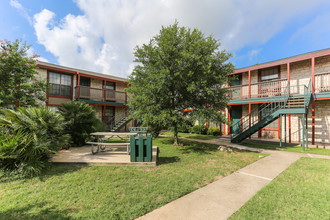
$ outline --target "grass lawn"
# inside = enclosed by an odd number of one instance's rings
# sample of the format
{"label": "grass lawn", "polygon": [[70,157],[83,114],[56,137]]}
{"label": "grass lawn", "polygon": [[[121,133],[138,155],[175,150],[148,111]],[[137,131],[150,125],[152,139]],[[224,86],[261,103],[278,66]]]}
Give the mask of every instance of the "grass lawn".
{"label": "grass lawn", "polygon": [[330,199],[330,160],[322,159],[302,158],[297,161],[268,185],[261,190],[230,218],[231,220],[238,219],[329,219],[330,211],[329,201]]}
{"label": "grass lawn", "polygon": [[42,176],[28,179],[0,178],[0,219],[122,219],[133,219],[145,214],[203,186],[231,173],[259,159],[260,154],[239,152],[229,153],[217,151],[217,145],[205,144],[192,141],[181,140],[182,146],[173,146],[173,138],[156,138],[153,143],[160,148],[159,163],[157,167],[82,166],[67,166],[61,165],[53,166]]}
{"label": "grass lawn", "polygon": [[266,143],[260,143],[253,141],[246,141],[242,143],[242,145],[254,148],[260,148],[274,150],[280,150],[294,152],[304,153],[315,154],[326,155],[330,155],[330,149],[317,148],[313,148],[305,149],[305,151],[302,151],[302,147],[299,145],[288,145],[285,147],[280,148],[279,145],[280,144]]}
{"label": "grass lawn", "polygon": [[[209,135],[194,134],[188,133],[178,133],[178,136],[181,137],[189,138],[193,139],[206,140],[210,140],[219,138],[217,136]],[[173,132],[169,131],[165,131],[167,132],[162,132],[161,135],[166,135],[174,137],[172,136],[174,136]]]}

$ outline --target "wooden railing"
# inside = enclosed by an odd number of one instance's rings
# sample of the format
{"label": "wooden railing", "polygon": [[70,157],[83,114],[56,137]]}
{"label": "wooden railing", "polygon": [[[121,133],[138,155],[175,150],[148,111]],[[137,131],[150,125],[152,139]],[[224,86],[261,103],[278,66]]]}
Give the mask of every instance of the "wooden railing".
{"label": "wooden railing", "polygon": [[330,73],[321,73],[323,74],[319,74],[315,75],[315,93],[328,92],[330,92]]}
{"label": "wooden railing", "polygon": [[[75,95],[76,99],[85,99],[97,101],[110,101],[122,103],[125,103],[126,99],[126,95],[125,92],[123,92],[107,89],[92,88],[88,86],[76,86],[75,89]],[[78,95],[79,92],[79,97]],[[80,92],[79,90],[80,88]]]}

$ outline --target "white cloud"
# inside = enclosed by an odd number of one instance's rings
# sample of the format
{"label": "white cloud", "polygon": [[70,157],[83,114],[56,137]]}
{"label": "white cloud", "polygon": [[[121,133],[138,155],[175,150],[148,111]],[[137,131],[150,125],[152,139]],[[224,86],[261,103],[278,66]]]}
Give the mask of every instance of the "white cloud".
{"label": "white cloud", "polygon": [[[32,56],[36,54],[34,49],[35,48],[31,47],[27,50],[26,54],[28,57]],[[38,58],[35,59],[37,60],[47,62],[49,62],[46,58],[42,57],[38,57]],[[38,56],[40,56],[39,54]]]}
{"label": "white cloud", "polygon": [[129,0],[115,1],[101,0],[97,1],[89,0],[75,0],[83,15],[68,15],[55,24],[55,13],[45,9],[34,16],[34,27],[39,43],[43,44],[47,50],[56,56],[60,64],[96,71],[119,76],[127,76],[133,68],[133,47],[147,42],[153,36],[158,33],[162,25],[166,26],[172,24],[177,19],[180,25],[199,28],[203,32],[207,34],[213,33],[222,43],[222,47],[230,51],[238,50],[245,46],[262,45],[279,32],[295,18],[298,19],[308,15],[327,0],[304,1],[296,0],[289,1],[285,0],[272,1],[256,0],[245,1],[233,0],[179,0]]}
{"label": "white cloud", "polygon": [[29,16],[27,11],[26,8],[23,7],[18,1],[19,0],[10,0],[10,5],[18,10],[19,13],[28,21],[31,26],[32,24],[32,20],[30,16]]}

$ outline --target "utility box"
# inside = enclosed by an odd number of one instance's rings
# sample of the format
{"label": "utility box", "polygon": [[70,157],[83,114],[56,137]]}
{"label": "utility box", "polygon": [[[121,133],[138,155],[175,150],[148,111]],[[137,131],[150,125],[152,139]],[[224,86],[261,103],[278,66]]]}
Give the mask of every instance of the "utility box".
{"label": "utility box", "polygon": [[146,137],[142,135],[132,135],[134,136],[130,136],[130,161],[133,162],[152,162],[152,135],[147,135]]}

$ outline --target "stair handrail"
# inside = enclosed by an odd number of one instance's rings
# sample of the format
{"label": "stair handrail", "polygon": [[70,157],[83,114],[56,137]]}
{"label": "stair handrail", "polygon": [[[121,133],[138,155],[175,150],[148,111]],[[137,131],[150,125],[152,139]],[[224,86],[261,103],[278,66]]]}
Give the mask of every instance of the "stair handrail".
{"label": "stair handrail", "polygon": [[[231,127],[237,126],[241,129],[241,133],[242,133],[251,127],[255,124],[267,117],[273,113],[277,110],[286,107],[290,95],[289,92],[289,85],[288,83],[285,87],[281,87],[281,89],[284,88],[284,90],[283,95],[282,95],[280,100],[279,101],[278,97],[273,97],[271,98],[273,101],[263,103],[258,109],[242,117],[241,121],[239,121],[232,125]],[[240,134],[233,134],[231,132],[231,140]],[[264,114],[262,113],[266,112],[269,114]],[[250,121],[250,117],[251,119],[251,124]],[[282,101],[283,99],[283,103],[282,105]],[[247,124],[247,126],[243,125]]]}
{"label": "stair handrail", "polygon": [[115,115],[115,120],[112,121],[109,126],[109,130],[111,130],[118,125],[121,121],[129,116],[129,110],[127,107],[124,112],[120,113],[119,115]]}
{"label": "stair handrail", "polygon": [[308,111],[310,103],[312,92],[312,83],[310,78],[308,85],[307,87],[305,84],[304,89],[304,106],[306,110],[306,113],[308,113]]}

